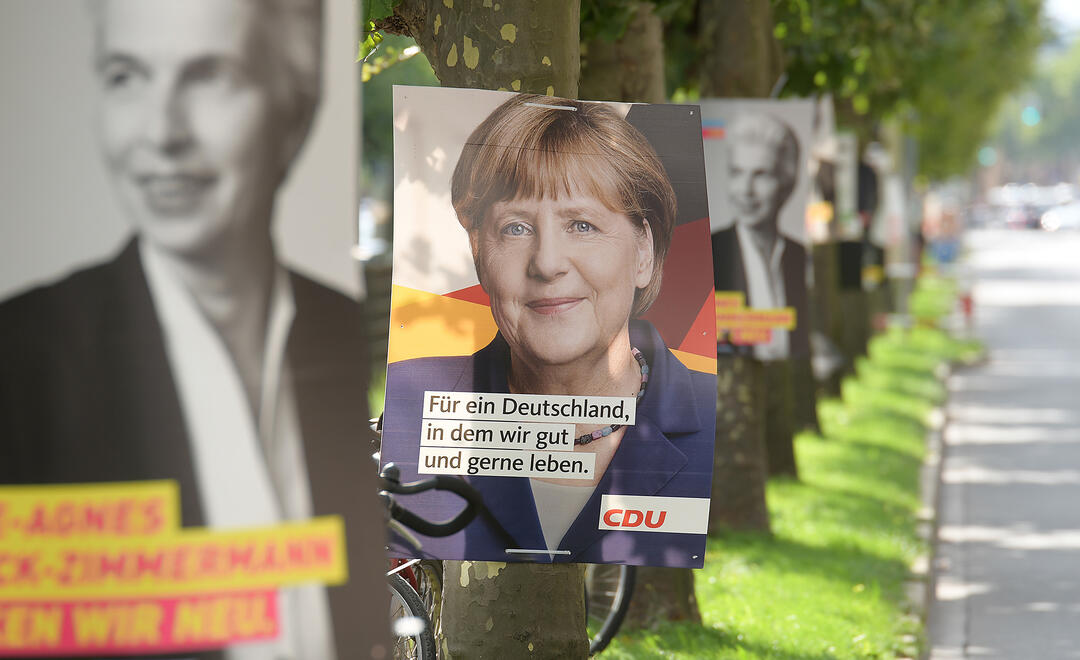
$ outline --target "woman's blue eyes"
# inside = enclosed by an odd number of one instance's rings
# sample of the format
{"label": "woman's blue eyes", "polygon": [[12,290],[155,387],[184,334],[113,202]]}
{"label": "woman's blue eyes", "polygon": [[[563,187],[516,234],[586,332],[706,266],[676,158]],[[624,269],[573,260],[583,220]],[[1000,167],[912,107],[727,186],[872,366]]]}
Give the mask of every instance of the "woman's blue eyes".
{"label": "woman's blue eyes", "polygon": [[[512,222],[504,226],[501,230],[503,234],[511,236],[524,236],[532,233],[532,229],[527,224],[519,222]],[[587,233],[595,231],[595,227],[591,223],[584,221],[574,221],[568,226],[573,233]]]}
{"label": "woman's blue eyes", "polygon": [[526,235],[529,231],[528,227],[521,223],[512,223],[507,225],[502,229],[503,233],[512,236],[521,236]]}

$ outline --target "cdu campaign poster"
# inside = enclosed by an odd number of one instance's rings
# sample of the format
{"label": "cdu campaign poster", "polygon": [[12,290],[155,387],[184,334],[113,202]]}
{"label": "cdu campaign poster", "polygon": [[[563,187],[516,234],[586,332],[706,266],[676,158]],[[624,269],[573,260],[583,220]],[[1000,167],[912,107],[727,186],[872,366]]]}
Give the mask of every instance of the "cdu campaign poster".
{"label": "cdu campaign poster", "polygon": [[[382,460],[401,467],[403,482],[438,474],[460,476],[481,493],[486,510],[459,533],[443,538],[393,539],[392,549],[397,555],[493,561],[575,562],[702,567],[709,506],[716,399],[715,313],[700,112],[697,106],[597,103],[546,96],[459,89],[396,87],[395,92],[395,172],[394,269]],[[446,520],[462,509],[462,502],[450,493],[430,492],[397,500],[428,520]]]}

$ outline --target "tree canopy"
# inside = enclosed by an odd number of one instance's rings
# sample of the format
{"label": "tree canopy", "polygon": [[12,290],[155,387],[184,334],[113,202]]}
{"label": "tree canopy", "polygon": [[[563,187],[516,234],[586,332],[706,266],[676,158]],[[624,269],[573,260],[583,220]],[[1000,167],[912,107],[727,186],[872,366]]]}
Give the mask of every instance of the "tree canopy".
{"label": "tree canopy", "polygon": [[[1048,34],[1042,22],[1042,0],[967,0],[960,2],[913,0],[734,0],[727,4],[696,0],[580,0],[580,38],[583,43],[599,40],[614,41],[623,37],[639,6],[646,3],[665,24],[665,68],[669,98],[697,98],[706,75],[703,53],[714,52],[718,32],[710,24],[712,11],[732,11],[727,5],[770,3],[773,21],[772,34],[781,49],[784,73],[775,88],[784,96],[807,96],[830,92],[837,101],[839,123],[857,131],[864,143],[872,139],[881,121],[895,120],[919,145],[921,173],[930,178],[942,178],[968,170],[993,125],[992,120],[1002,101],[1032,74],[1036,53]],[[374,28],[392,26],[402,13],[402,0],[376,0],[366,5],[368,30],[360,49],[363,56],[377,41]],[[408,4],[423,5],[422,0],[409,0]]]}
{"label": "tree canopy", "polygon": [[963,2],[926,2],[922,0],[839,0],[828,2],[805,0],[774,0],[775,33],[784,48],[788,78],[784,93],[802,96],[827,91],[836,95],[840,118],[867,138],[876,122],[895,118],[919,146],[921,174],[936,179],[964,172],[973,164],[977,150],[990,131],[995,112],[1002,101],[1031,75],[1037,52],[1047,34],[1041,19],[1041,0],[967,0]]}
{"label": "tree canopy", "polygon": [[1080,160],[1076,147],[1080,142],[1080,117],[1074,110],[1080,103],[1080,40],[1047,55],[1040,63],[1037,73],[1030,82],[1015,93],[1004,103],[997,117],[995,141],[998,153],[992,152],[983,164],[991,165],[1000,157],[1009,167],[1005,178],[1012,180],[1031,180],[1044,183],[1074,179]]}

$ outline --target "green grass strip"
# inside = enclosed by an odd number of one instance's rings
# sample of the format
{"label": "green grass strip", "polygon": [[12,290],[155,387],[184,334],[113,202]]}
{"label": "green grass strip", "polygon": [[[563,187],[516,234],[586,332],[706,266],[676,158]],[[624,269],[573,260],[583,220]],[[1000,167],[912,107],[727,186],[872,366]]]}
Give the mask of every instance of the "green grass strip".
{"label": "green grass strip", "polygon": [[[945,400],[941,366],[950,361],[974,359],[978,344],[954,340],[938,329],[918,327],[887,332],[872,341],[869,358],[858,362],[857,375],[844,383],[842,400],[827,400],[818,405],[823,435],[801,434],[795,441],[801,481],[773,480],[767,491],[773,534],[733,533],[710,539],[705,568],[696,573],[696,590],[705,625],[665,624],[654,630],[623,631],[602,655],[603,659],[685,658],[788,659],[807,660],[917,657],[924,642],[922,624],[905,599],[905,582],[911,578],[910,566],[929,550],[917,534],[917,515],[920,508],[919,475],[931,411]],[[947,286],[934,283],[927,297],[951,295]],[[941,310],[938,300],[921,303]]]}

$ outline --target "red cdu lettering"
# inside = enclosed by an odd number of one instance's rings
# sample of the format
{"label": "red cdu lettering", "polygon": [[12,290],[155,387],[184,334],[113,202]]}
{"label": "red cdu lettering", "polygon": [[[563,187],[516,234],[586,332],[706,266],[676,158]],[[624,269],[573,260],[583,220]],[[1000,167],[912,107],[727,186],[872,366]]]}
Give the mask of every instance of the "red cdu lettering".
{"label": "red cdu lettering", "polygon": [[603,519],[604,523],[610,526],[619,526],[619,521],[614,518],[615,514],[620,514],[624,511],[620,509],[611,509],[605,513]]}
{"label": "red cdu lettering", "polygon": [[666,517],[666,511],[660,511],[658,516],[655,522],[651,522],[654,511],[648,511],[645,516],[644,524],[653,530],[662,526]]}
{"label": "red cdu lettering", "polygon": [[626,510],[621,525],[623,527],[639,527],[643,519],[643,515],[641,511],[635,510]]}

